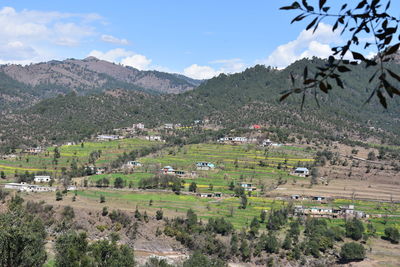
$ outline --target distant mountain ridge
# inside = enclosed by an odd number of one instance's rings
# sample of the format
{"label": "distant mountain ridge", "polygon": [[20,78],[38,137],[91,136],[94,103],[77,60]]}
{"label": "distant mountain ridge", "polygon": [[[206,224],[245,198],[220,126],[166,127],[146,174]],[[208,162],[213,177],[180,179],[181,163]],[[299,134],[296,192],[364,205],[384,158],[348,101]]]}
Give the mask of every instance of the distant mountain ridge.
{"label": "distant mountain ridge", "polygon": [[[279,102],[280,92],[290,87],[290,72],[296,77],[301,77],[304,66],[308,65],[311,76],[316,67],[324,65],[327,61],[315,58],[311,60],[299,60],[283,70],[279,70],[259,65],[248,69],[243,72],[229,75],[222,74],[204,82],[195,89],[179,94],[164,94],[160,95],[131,90],[110,90],[103,93],[85,96],[74,93],[44,100],[27,109],[21,109],[0,118],[0,140],[4,140],[3,146],[16,147],[22,143],[29,145],[44,143],[57,143],[69,140],[79,140],[97,133],[111,131],[115,128],[128,126],[133,123],[144,122],[148,127],[159,126],[165,123],[174,123],[191,124],[195,120],[208,120],[211,124],[231,129],[236,129],[254,124],[259,124],[278,129],[282,133],[287,132],[307,138],[321,138],[321,140],[338,140],[349,139],[366,141],[371,137],[378,138],[389,143],[400,144],[400,98],[396,97],[390,100],[388,111],[384,110],[375,97],[368,105],[362,105],[371,93],[371,86],[367,79],[374,71],[374,67],[366,68],[361,65],[351,66],[352,72],[342,74],[345,90],[332,84],[334,88],[328,95],[320,92],[316,95],[322,108],[317,107],[313,94],[307,94],[305,109],[300,111],[301,96],[297,95],[291,96],[282,103]],[[390,66],[393,71],[400,74],[400,65],[394,64]]]}
{"label": "distant mountain ridge", "polygon": [[[82,60],[74,59],[69,59],[61,61],[56,60],[23,66],[21,65],[9,64],[0,66],[0,74],[7,80],[7,84],[0,83],[0,97],[3,101],[0,102],[1,107],[7,107],[15,105],[23,106],[31,102],[35,102],[41,99],[57,96],[59,94],[67,94],[71,92],[75,92],[79,95],[85,95],[103,92],[109,90],[121,89],[145,91],[149,93],[159,93],[176,94],[191,90],[198,86],[202,82],[180,75],[167,73],[156,71],[141,71],[131,67],[121,65],[98,59],[94,57],[89,57]],[[23,94],[25,99],[18,98]]]}

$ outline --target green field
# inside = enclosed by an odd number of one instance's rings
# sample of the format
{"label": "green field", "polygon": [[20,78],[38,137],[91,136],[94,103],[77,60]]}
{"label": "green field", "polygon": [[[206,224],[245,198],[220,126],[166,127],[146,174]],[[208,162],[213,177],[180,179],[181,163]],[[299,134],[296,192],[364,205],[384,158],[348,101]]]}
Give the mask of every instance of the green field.
{"label": "green field", "polygon": [[[240,198],[232,197],[227,197],[219,200],[206,198],[202,198],[192,195],[177,195],[173,193],[144,191],[140,192],[117,190],[119,191],[105,190],[87,190],[85,191],[78,191],[78,201],[85,201],[84,199],[98,200],[101,194],[106,197],[106,201],[105,205],[109,205],[113,206],[121,204],[133,211],[137,206],[139,210],[145,210],[154,214],[156,210],[161,209],[165,211],[184,216],[188,209],[192,209],[198,214],[199,218],[206,220],[212,217],[217,217],[222,216],[231,222],[238,229],[249,226],[251,221],[254,216],[259,217],[262,210],[279,209],[288,204],[288,201],[279,200],[270,198],[258,197],[248,197],[248,205],[246,209],[239,209]],[[383,217],[381,218],[371,217],[364,222],[371,222],[375,226],[378,235],[382,235],[385,227],[392,226],[400,228],[400,217]],[[393,204],[385,203],[380,213],[390,215],[399,214],[400,210],[400,204]],[[371,207],[378,203],[369,201],[357,201],[355,209],[367,212],[371,212]],[[326,219],[329,225],[344,225],[344,219]],[[318,206],[336,206],[343,205],[346,200],[338,200],[337,203],[323,204]],[[392,204],[397,211],[396,213],[389,212],[387,209]],[[316,204],[310,202],[301,204],[305,206],[315,206]],[[294,202],[293,205],[301,205],[300,202]],[[148,205],[152,199],[152,206]],[[263,223],[263,227],[267,226]]]}
{"label": "green field", "polygon": [[[168,148],[160,151],[155,155],[148,156],[140,159],[144,166],[135,170],[134,174],[119,174],[99,175],[91,176],[90,180],[94,182],[105,177],[109,179],[112,183],[116,177],[120,177],[126,180],[126,185],[131,181],[135,187],[139,180],[144,177],[150,177],[156,173],[161,167],[169,165],[175,169],[184,171],[188,173],[195,171],[197,175],[195,178],[189,177],[184,177],[186,191],[191,182],[195,182],[198,186],[199,192],[208,192],[211,183],[215,192],[233,193],[227,189],[232,180],[236,183],[240,181],[251,182],[260,189],[263,184],[265,189],[279,179],[283,180],[294,179],[305,179],[298,177],[291,176],[287,174],[293,166],[306,165],[312,163],[312,154],[296,147],[287,147],[271,148],[267,151],[264,149],[249,145],[196,144],[177,147]],[[211,162],[217,166],[214,170],[206,171],[197,171],[195,163],[200,161]],[[264,166],[260,166],[260,161],[264,161]]]}
{"label": "green field", "polygon": [[125,152],[129,152],[135,149],[139,149],[143,147],[156,145],[158,143],[140,139],[122,139],[122,140],[99,142],[88,142],[84,143],[83,147],[80,145],[60,146],[59,149],[61,156],[58,160],[57,164],[53,164],[54,154],[54,147],[49,147],[43,152],[37,155],[18,154],[17,159],[12,159],[0,160],[0,171],[4,171],[8,175],[13,175],[16,171],[20,173],[27,171],[32,172],[45,171],[54,173],[59,171],[64,167],[69,169],[73,158],[77,161],[78,165],[84,165],[88,163],[89,156],[91,152],[101,150],[101,157],[96,162],[96,167],[104,166],[116,159],[117,157]]}

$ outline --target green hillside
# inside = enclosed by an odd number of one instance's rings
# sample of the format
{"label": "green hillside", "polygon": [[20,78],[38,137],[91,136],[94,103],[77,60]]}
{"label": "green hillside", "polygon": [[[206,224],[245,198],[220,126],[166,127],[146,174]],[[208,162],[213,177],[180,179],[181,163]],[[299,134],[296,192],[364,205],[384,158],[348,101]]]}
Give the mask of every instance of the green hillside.
{"label": "green hillside", "polygon": [[[6,144],[13,146],[23,143],[29,145],[60,142],[66,140],[80,140],[93,134],[143,121],[149,127],[158,126],[168,122],[175,123],[189,124],[196,120],[208,119],[211,124],[228,128],[246,127],[254,123],[266,125],[270,128],[278,128],[289,133],[294,133],[306,138],[317,138],[333,140],[351,139],[356,140],[365,140],[371,137],[375,137],[389,144],[398,144],[398,134],[400,130],[400,100],[396,97],[390,101],[389,107],[386,111],[374,97],[370,104],[362,105],[370,95],[371,87],[367,79],[374,69],[366,69],[362,66],[353,66],[353,71],[342,75],[345,89],[335,88],[327,95],[317,92],[317,98],[322,107],[318,108],[311,91],[307,97],[304,111],[300,110],[300,97],[295,95],[288,98],[282,103],[279,102],[280,93],[290,87],[290,72],[299,77],[304,66],[308,65],[311,73],[316,66],[323,66],[327,62],[319,59],[304,60],[293,63],[283,71],[258,65],[241,73],[230,75],[221,75],[203,83],[195,90],[176,95],[151,95],[143,92],[119,90],[91,96],[67,95],[45,100],[28,109],[5,116],[1,119],[2,126],[1,135]],[[393,71],[400,72],[399,65],[391,65]]]}

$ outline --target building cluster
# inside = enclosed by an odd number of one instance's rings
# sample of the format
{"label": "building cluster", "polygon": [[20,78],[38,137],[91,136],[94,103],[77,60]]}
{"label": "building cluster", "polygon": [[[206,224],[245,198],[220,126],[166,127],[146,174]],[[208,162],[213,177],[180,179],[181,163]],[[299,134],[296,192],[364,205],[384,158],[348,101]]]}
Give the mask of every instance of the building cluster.
{"label": "building cluster", "polygon": [[193,178],[197,177],[197,173],[193,171],[191,172],[187,172],[180,170],[175,170],[173,167],[169,166],[164,166],[161,170],[160,168],[160,173],[164,175],[170,175],[180,177],[186,177]]}
{"label": "building cluster", "polygon": [[40,153],[43,152],[43,148],[39,146],[37,147],[31,148],[27,148],[22,151],[24,153],[35,155]]}
{"label": "building cluster", "polygon": [[302,216],[302,215],[314,217],[337,218],[354,218],[352,217],[361,218],[367,218],[370,216],[363,211],[359,211],[354,209],[354,205],[348,205],[346,206],[339,206],[338,208],[334,207],[313,207],[295,206],[294,213],[298,216]]}
{"label": "building cluster", "polygon": [[230,144],[242,144],[253,143],[257,143],[257,139],[256,138],[240,137],[223,137],[218,140],[219,143]]}
{"label": "building cluster", "polygon": [[301,177],[308,177],[310,174],[310,172],[308,168],[302,167],[298,167],[296,168],[289,174],[294,175]]}
{"label": "building cluster", "polygon": [[52,187],[46,186],[37,185],[33,185],[22,182],[23,183],[8,183],[3,186],[7,189],[11,189],[16,190],[23,192],[44,192],[55,191],[56,189]]}
{"label": "building cluster", "polygon": [[222,193],[220,192],[212,192],[214,193],[209,192],[207,193],[197,193],[196,195],[202,198],[222,198]]}

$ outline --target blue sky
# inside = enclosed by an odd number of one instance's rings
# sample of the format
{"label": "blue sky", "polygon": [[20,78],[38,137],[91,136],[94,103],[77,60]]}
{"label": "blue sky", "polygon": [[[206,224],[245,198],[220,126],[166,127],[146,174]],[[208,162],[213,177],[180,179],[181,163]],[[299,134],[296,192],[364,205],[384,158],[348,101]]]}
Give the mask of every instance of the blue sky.
{"label": "blue sky", "polygon": [[[291,4],[292,0],[263,0],[241,1],[237,0],[199,1],[170,0],[146,1],[109,1],[93,0],[46,1],[42,0],[24,1],[1,1],[0,12],[0,63],[13,63],[26,64],[57,59],[76,58],[81,59],[91,55],[103,59],[135,67],[143,70],[154,69],[171,72],[181,73],[194,78],[209,78],[222,72],[229,73],[238,72],[259,63],[281,68],[302,57],[320,56],[326,58],[331,47],[342,42],[342,38],[336,33],[332,33],[328,24],[322,25],[316,35],[303,31],[306,23],[290,24],[291,19],[298,13],[278,10],[281,6]],[[400,4],[396,3],[392,10],[400,10]]]}

